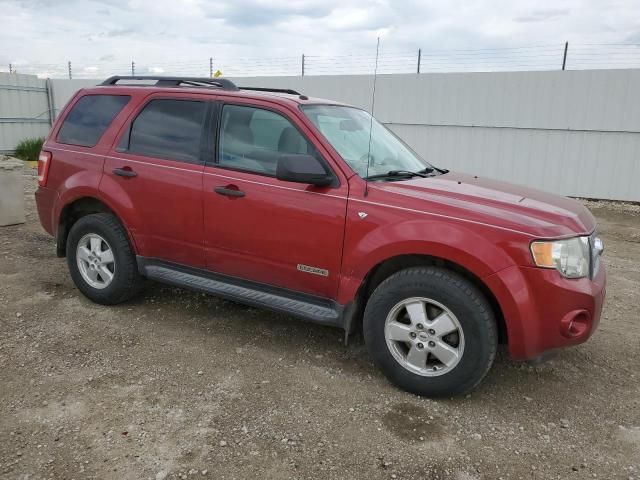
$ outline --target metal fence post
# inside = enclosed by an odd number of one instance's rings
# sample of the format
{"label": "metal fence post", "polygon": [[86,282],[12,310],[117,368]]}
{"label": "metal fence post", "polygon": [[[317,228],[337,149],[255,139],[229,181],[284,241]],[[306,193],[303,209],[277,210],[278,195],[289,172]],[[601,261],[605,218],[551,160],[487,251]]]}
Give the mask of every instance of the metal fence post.
{"label": "metal fence post", "polygon": [[302,54],[301,63],[301,76],[304,76],[305,74],[305,56],[306,55]]}
{"label": "metal fence post", "polygon": [[71,61],[68,61],[68,75],[69,79],[72,79],[72,70]]}
{"label": "metal fence post", "polygon": [[210,78],[213,78],[213,59],[211,56],[209,59],[209,74]]}
{"label": "metal fence post", "polygon": [[135,63],[133,60],[131,63],[131,75],[134,76],[135,76]]}
{"label": "metal fence post", "polygon": [[52,127],[54,122],[55,116],[55,107],[54,103],[53,84],[51,79],[47,77],[45,84],[46,87],[47,101],[49,112],[49,123]]}
{"label": "metal fence post", "polygon": [[417,72],[418,74],[420,73],[421,63],[421,50],[419,47],[418,52],[417,68]]}
{"label": "metal fence post", "polygon": [[565,42],[564,52],[563,56],[562,69],[564,72],[566,65],[567,54],[568,48],[568,42],[569,41]]}

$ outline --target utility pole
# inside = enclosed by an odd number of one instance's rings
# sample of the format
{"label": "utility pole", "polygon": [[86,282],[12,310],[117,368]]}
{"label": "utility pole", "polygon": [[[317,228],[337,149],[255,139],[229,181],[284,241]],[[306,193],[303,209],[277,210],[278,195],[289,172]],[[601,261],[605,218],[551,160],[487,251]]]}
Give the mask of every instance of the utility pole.
{"label": "utility pole", "polygon": [[417,68],[417,72],[418,74],[420,73],[421,63],[421,50],[419,47],[418,52]]}
{"label": "utility pole", "polygon": [[564,52],[563,56],[562,69],[564,72],[566,65],[567,54],[568,48],[568,42],[569,41],[565,42]]}
{"label": "utility pole", "polygon": [[213,59],[211,56],[209,59],[209,74],[210,78],[213,78]]}
{"label": "utility pole", "polygon": [[301,74],[304,78],[305,72],[305,56],[306,55],[302,54],[301,61]]}
{"label": "utility pole", "polygon": [[11,63],[9,63],[9,73],[12,74],[13,72],[13,67]]}
{"label": "utility pole", "polygon": [[72,70],[71,61],[68,61],[68,75],[69,79],[72,79]]}
{"label": "utility pole", "polygon": [[133,60],[131,63],[131,75],[134,76],[135,76],[135,63]]}

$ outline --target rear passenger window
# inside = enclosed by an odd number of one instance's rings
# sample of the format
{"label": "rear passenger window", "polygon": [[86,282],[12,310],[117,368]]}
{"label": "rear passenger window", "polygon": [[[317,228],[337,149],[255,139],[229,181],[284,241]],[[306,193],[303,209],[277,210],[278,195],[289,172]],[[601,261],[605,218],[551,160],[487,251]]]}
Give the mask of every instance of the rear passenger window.
{"label": "rear passenger window", "polygon": [[130,96],[116,95],[86,95],[76,102],[63,122],[57,137],[59,143],[91,147],[95,146],[115,117],[130,100]]}
{"label": "rear passenger window", "polygon": [[128,152],[130,153],[191,163],[200,163],[201,142],[206,109],[206,103],[200,101],[157,99],[149,102],[134,120],[129,132]]}

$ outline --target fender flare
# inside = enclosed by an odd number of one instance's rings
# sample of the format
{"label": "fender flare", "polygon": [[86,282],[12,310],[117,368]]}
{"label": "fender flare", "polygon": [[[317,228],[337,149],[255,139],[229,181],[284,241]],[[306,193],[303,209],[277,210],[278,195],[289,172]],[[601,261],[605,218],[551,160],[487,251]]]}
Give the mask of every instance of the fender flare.
{"label": "fender flare", "polygon": [[396,257],[416,255],[440,259],[460,266],[481,280],[500,270],[515,264],[514,260],[501,248],[492,241],[492,236],[486,234],[493,228],[489,226],[471,229],[466,226],[436,219],[432,220],[419,219],[400,222],[373,230],[364,236],[354,245],[345,250],[344,257],[350,260],[344,264],[339,291],[339,302],[345,304],[354,299],[360,287],[375,268],[383,263]]}
{"label": "fender flare", "polygon": [[93,199],[103,204],[109,210],[113,213],[122,225],[127,233],[133,249],[136,254],[139,250],[130,226],[131,219],[137,217],[137,213],[126,195],[122,196],[129,202],[115,201],[113,197],[104,195],[102,191],[93,187],[81,186],[77,186],[65,190],[59,197],[54,213],[55,236],[58,243],[57,249],[59,256],[63,256],[65,245],[61,245],[62,236],[66,237],[68,231],[61,231],[60,226],[63,221],[63,214],[66,208],[76,202],[86,199]]}

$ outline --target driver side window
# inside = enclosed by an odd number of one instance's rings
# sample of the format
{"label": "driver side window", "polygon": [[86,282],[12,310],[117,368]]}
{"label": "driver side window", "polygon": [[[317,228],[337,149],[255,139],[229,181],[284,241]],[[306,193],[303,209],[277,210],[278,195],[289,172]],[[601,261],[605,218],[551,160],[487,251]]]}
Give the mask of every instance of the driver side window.
{"label": "driver side window", "polygon": [[219,140],[218,157],[218,164],[223,167],[258,173],[275,177],[278,159],[283,154],[314,154],[314,148],[286,118],[271,111],[253,107],[233,105],[225,105],[222,110]]}

